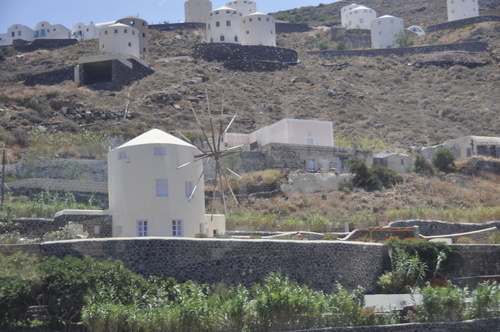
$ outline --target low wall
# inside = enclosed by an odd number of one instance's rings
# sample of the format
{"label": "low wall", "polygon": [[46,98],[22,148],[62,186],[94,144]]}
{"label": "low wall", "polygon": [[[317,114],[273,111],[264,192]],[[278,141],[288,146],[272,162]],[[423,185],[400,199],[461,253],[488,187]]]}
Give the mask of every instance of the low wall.
{"label": "low wall", "polygon": [[290,195],[293,193],[298,192],[306,194],[318,192],[326,192],[336,190],[339,183],[343,181],[348,181],[352,178],[351,174],[318,173],[317,173],[292,173],[287,176],[288,182],[283,183],[280,190]]}
{"label": "low wall", "polygon": [[153,24],[148,26],[149,28],[150,29],[162,31],[169,31],[182,30],[191,29],[206,28],[206,24],[204,23],[186,22],[188,23],[176,23],[168,24],[170,23],[160,24]]}
{"label": "low wall", "polygon": [[75,39],[37,39],[33,41],[26,44],[26,41],[18,43],[14,42],[13,46],[17,51],[22,52],[31,52],[42,49],[49,50],[61,48],[77,44],[79,42]]}
{"label": "low wall", "polygon": [[207,43],[203,44],[197,44],[193,49],[192,57],[199,58],[209,61],[270,61],[282,63],[294,63],[298,61],[298,55],[295,50],[277,47],[254,45],[241,45],[229,43]]}
{"label": "low wall", "polygon": [[276,23],[275,25],[276,29],[276,33],[298,33],[307,32],[311,30],[312,30],[307,24],[289,23]]}
{"label": "low wall", "polygon": [[28,86],[43,85],[52,85],[59,84],[63,82],[68,80],[70,81],[74,81],[74,67],[69,67],[71,68],[66,68],[48,72],[41,73],[33,75],[28,76],[24,82],[24,85]]}
{"label": "low wall", "polygon": [[470,232],[454,234],[446,235],[430,236],[425,238],[431,240],[439,241],[440,238],[447,238],[451,240],[451,242],[455,244],[458,243],[459,239],[465,237],[471,239],[474,243],[487,244],[493,244],[493,242],[490,238],[494,233],[498,232],[498,228],[493,227],[482,230],[474,231]]}
{"label": "low wall", "polygon": [[315,51],[308,52],[307,54],[316,55],[321,58],[351,57],[360,56],[367,57],[388,56],[393,55],[402,56],[418,54],[429,54],[439,52],[457,51],[474,52],[485,52],[488,47],[488,43],[484,42],[470,42],[468,43],[460,43],[424,46],[392,48],[376,49],[354,50],[337,50]]}
{"label": "low wall", "polygon": [[406,220],[402,221],[395,221],[390,223],[387,227],[402,227],[419,226],[420,234],[426,236],[441,235],[445,235],[463,233],[470,232],[487,229],[487,228],[496,227],[500,230],[500,221],[494,221],[486,223],[470,223],[470,224],[428,220]]}
{"label": "low wall", "polygon": [[45,243],[40,245],[42,256],[54,256],[62,258],[68,255],[82,257],[87,255],[97,258],[110,258],[122,260],[129,269],[146,276],[155,275],[163,278],[172,277],[181,282],[192,280],[202,283],[217,283],[222,282],[233,285],[240,284],[249,286],[264,279],[270,272],[280,271],[300,283],[326,291],[332,291],[336,282],[350,289],[362,286],[369,292],[373,292],[375,279],[381,275],[388,263],[387,248],[380,244],[346,243],[327,241],[256,240],[164,238],[126,238],[128,239],[78,240]]}
{"label": "low wall", "polygon": [[433,32],[441,30],[457,28],[467,25],[480,23],[485,22],[489,22],[500,21],[500,16],[490,15],[486,15],[484,16],[478,16],[470,18],[459,20],[448,22],[430,26],[427,27],[426,30],[427,33]]}
{"label": "low wall", "polygon": [[43,178],[31,178],[29,179],[24,179],[8,183],[9,188],[14,191],[21,191],[24,189],[39,189],[51,192],[55,191],[58,192],[81,192],[85,193],[108,194],[108,186],[107,182],[86,181],[76,180],[55,179]]}

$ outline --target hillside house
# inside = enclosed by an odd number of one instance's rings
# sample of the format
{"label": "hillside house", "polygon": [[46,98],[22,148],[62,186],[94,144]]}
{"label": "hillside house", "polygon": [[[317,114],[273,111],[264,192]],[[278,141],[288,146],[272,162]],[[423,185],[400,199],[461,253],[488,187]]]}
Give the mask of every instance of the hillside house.
{"label": "hillside house", "polygon": [[138,30],[139,44],[139,54],[145,54],[149,53],[149,26],[147,21],[138,18],[133,16],[129,16],[116,21],[117,24],[122,24],[127,25]]}
{"label": "hillside house", "polygon": [[[225,217],[217,214],[213,218],[205,215],[205,201],[203,185],[203,165],[200,161],[192,163],[185,167],[178,169],[178,167],[194,160],[196,155],[200,153],[196,147],[158,129],[153,129],[110,151],[108,155],[108,163],[109,209],[107,213],[113,216],[113,236],[141,237],[146,236],[159,236],[192,237],[197,233],[204,233],[210,236],[225,232]],[[190,200],[197,179],[201,176],[200,184]]]}
{"label": "hillside house", "polygon": [[348,5],[341,8],[341,26],[347,28],[349,24],[348,15],[351,9],[360,5],[358,4],[353,3],[353,4]]}
{"label": "hillside house", "polygon": [[3,45],[12,45],[14,40],[19,39],[27,41],[33,41],[35,38],[35,31],[28,27],[24,25],[19,24],[15,24],[8,28],[8,29],[6,34],[2,34],[2,42],[0,42]]}
{"label": "hillside house", "polygon": [[242,13],[232,8],[224,6],[210,12],[207,25],[207,40],[211,43],[233,43],[240,44],[240,38],[242,18]]}
{"label": "hillside house", "polygon": [[72,34],[71,30],[60,24],[53,25],[46,21],[41,21],[36,25],[34,29],[35,33],[35,39],[70,39]]}
{"label": "hillside house", "polygon": [[74,25],[72,31],[72,37],[80,41],[87,40],[95,39],[99,38],[99,28],[95,25],[91,21],[89,25],[81,22]]}
{"label": "hillside house", "polygon": [[138,58],[140,57],[139,31],[136,29],[127,25],[119,23],[115,23],[107,27],[100,29],[100,35],[99,40],[100,50],[114,54],[125,55],[131,55]]}
{"label": "hillside house", "polygon": [[434,156],[438,148],[444,148],[448,149],[452,152],[456,159],[463,159],[478,156],[482,156],[496,158],[500,158],[500,137],[469,136],[468,136],[446,141],[443,143],[435,146],[422,148],[421,153],[425,158],[429,159]]}
{"label": "hillside house", "polygon": [[372,9],[365,6],[360,5],[350,9],[347,14],[347,22],[346,29],[356,29],[371,30],[371,22],[377,18],[377,14],[375,10]]}
{"label": "hillside house", "polygon": [[405,154],[391,153],[381,153],[373,155],[373,165],[375,166],[377,165],[386,167],[400,174],[409,173],[414,163],[415,158]]}
{"label": "hillside house", "polygon": [[275,20],[272,16],[259,12],[255,12],[244,17],[241,26],[241,45],[253,45],[276,46],[276,33]]}
{"label": "hillside house", "polygon": [[226,6],[234,9],[240,12],[244,16],[257,12],[257,7],[255,1],[247,0],[235,0],[233,1],[229,1],[226,5]]}
{"label": "hillside house", "polygon": [[184,2],[185,16],[185,22],[206,23],[208,22],[208,18],[209,14],[212,10],[212,2],[208,0],[189,0]]}
{"label": "hillside house", "polygon": [[479,9],[478,0],[447,0],[448,21],[452,21],[474,17],[479,15]]}
{"label": "hillside house", "polygon": [[402,33],[404,28],[403,19],[389,15],[385,15],[378,18],[371,22],[371,32],[372,48],[382,48],[393,47],[397,46],[397,40],[398,36]]}

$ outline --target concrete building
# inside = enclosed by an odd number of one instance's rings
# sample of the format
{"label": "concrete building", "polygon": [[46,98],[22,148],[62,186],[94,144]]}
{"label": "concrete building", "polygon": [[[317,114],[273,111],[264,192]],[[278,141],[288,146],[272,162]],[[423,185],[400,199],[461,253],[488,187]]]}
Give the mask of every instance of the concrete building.
{"label": "concrete building", "polygon": [[116,23],[107,27],[100,29],[99,45],[101,51],[122,55],[131,55],[139,58],[140,54],[139,31],[136,29],[127,25],[119,23]]}
{"label": "concrete building", "polygon": [[448,149],[452,152],[456,159],[463,159],[478,156],[482,156],[496,158],[500,158],[500,137],[469,136],[468,136],[446,141],[443,143],[435,146],[425,147],[421,150],[421,154],[427,159],[433,158],[438,148],[444,148]]}
{"label": "concrete building", "polygon": [[225,5],[238,11],[244,15],[242,16],[244,16],[257,12],[257,9],[255,1],[247,0],[233,0],[235,1],[230,1]]}
{"label": "concrete building", "polygon": [[115,22],[119,24],[124,24],[129,26],[138,30],[139,46],[140,54],[145,54],[149,53],[149,27],[148,22],[144,20],[133,16],[129,16],[118,20]]}
{"label": "concrete building", "polygon": [[81,22],[74,25],[72,31],[72,37],[80,41],[87,40],[95,39],[99,38],[99,28],[91,22],[88,25],[84,23]]}
{"label": "concrete building", "polygon": [[373,166],[377,165],[386,167],[400,174],[409,173],[414,163],[414,158],[410,156],[405,154],[391,153],[381,153],[373,155]]}
{"label": "concrete building", "polygon": [[36,25],[34,29],[35,33],[34,38],[37,39],[71,39],[71,30],[60,24],[53,25],[46,21],[41,21]]}
{"label": "concrete building", "polygon": [[478,0],[447,0],[448,21],[453,21],[467,18],[474,17],[479,15],[479,11]]}
{"label": "concrete building", "polygon": [[208,22],[208,18],[209,14],[212,10],[212,2],[208,0],[189,0],[184,2],[185,16],[185,22],[206,23]]}
{"label": "concrete building", "polygon": [[397,46],[397,38],[403,31],[404,27],[403,23],[403,19],[389,15],[384,15],[372,21],[371,26],[371,32],[372,48],[380,48],[393,47]]}
{"label": "concrete building", "polygon": [[347,22],[346,29],[357,29],[370,30],[372,21],[376,19],[377,15],[376,11],[372,9],[365,6],[360,5],[350,9],[347,15]]}
{"label": "concrete building", "polygon": [[353,4],[348,5],[341,8],[341,23],[342,27],[348,27],[349,23],[348,17],[349,11],[355,7],[359,6],[359,4],[357,4],[353,3]]}
{"label": "concrete building", "polygon": [[240,33],[242,45],[253,45],[276,46],[276,34],[275,19],[271,16],[260,12],[256,12],[249,15],[243,17],[243,20],[241,26],[241,33]]}
{"label": "concrete building", "polygon": [[224,6],[210,12],[207,25],[207,40],[211,43],[233,43],[240,44],[241,22],[242,24],[242,13],[232,8]]}
{"label": "concrete building", "polygon": [[9,27],[7,31],[5,45],[12,45],[14,40],[19,39],[27,41],[33,41],[35,38],[35,31],[28,27],[24,25],[19,24],[15,24],[10,27]]}
{"label": "concrete building", "polygon": [[210,236],[225,232],[225,220],[223,216],[206,216],[203,185],[199,186],[190,201],[190,198],[197,180],[201,176],[200,184],[203,184],[203,166],[201,162],[195,162],[178,170],[178,167],[194,160],[196,155],[201,153],[196,147],[158,129],[154,129],[139,136],[109,152],[108,161],[109,210],[105,211],[113,217],[113,236],[141,237],[146,236],[159,236],[192,237],[197,233],[205,233]]}

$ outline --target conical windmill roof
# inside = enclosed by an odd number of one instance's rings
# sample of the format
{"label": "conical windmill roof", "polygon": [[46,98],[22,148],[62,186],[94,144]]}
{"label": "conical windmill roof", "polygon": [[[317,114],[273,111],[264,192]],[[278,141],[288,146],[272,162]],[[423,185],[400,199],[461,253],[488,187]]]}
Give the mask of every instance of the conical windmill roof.
{"label": "conical windmill roof", "polygon": [[118,147],[118,149],[122,148],[142,145],[161,144],[176,145],[189,147],[196,148],[196,147],[180,139],[161,130],[157,129],[153,129],[129,141]]}

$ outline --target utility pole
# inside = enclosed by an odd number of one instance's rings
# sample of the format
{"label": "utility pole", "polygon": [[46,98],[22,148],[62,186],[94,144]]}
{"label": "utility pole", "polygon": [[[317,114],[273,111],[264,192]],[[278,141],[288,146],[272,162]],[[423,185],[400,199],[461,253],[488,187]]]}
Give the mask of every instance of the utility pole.
{"label": "utility pole", "polygon": [[3,151],[2,164],[2,171],[1,190],[1,201],[0,210],[3,209],[4,201],[4,196],[5,178],[5,168],[6,158],[6,154],[5,147]]}

